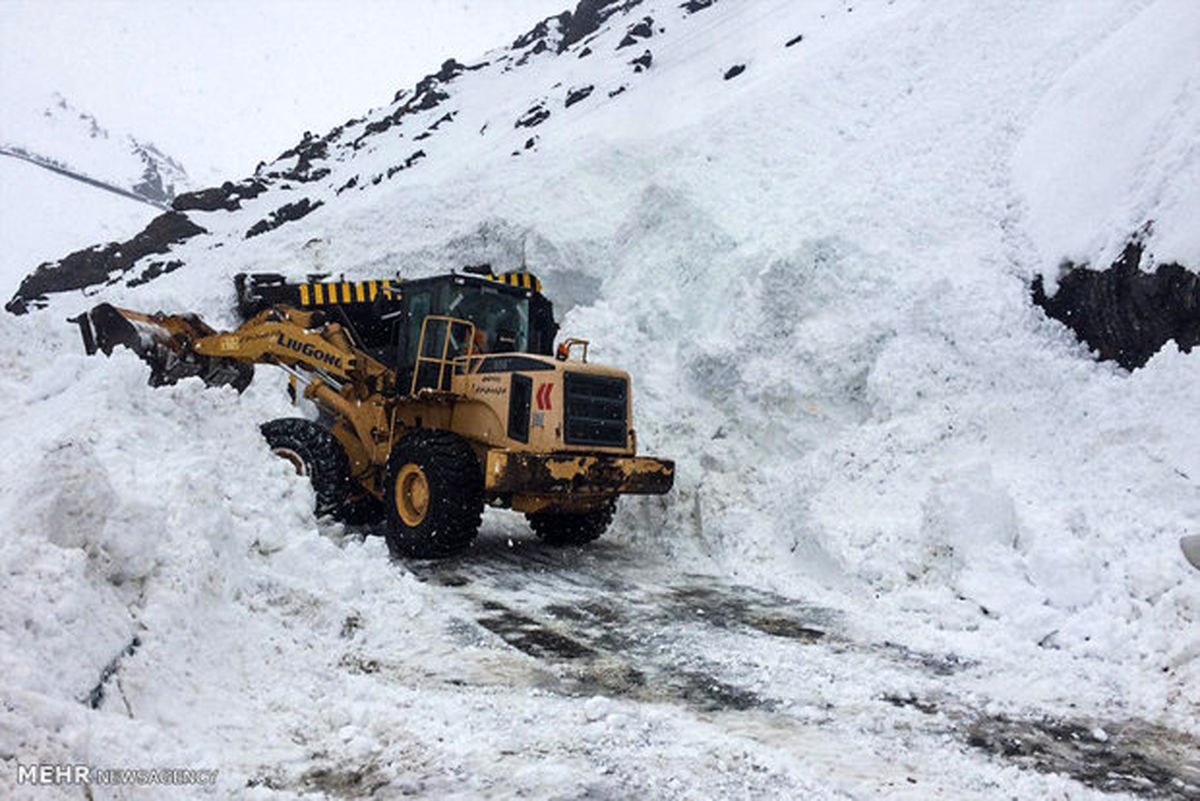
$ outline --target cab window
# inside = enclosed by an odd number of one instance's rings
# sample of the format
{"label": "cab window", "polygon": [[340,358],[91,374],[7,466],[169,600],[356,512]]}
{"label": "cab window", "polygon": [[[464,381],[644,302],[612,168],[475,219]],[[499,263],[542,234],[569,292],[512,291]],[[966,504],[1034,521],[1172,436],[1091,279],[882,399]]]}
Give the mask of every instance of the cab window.
{"label": "cab window", "polygon": [[446,306],[445,315],[470,321],[476,328],[476,349],[483,353],[526,352],[528,344],[529,320],[529,301],[489,287],[465,286],[454,286],[450,291]]}

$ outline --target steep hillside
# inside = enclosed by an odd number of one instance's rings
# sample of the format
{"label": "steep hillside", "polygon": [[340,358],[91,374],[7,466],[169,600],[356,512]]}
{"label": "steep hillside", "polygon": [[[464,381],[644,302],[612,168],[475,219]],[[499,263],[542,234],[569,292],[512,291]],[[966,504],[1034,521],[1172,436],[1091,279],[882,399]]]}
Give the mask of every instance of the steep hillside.
{"label": "steep hillside", "polygon": [[32,268],[60,256],[65,251],[86,247],[97,241],[127,240],[170,204],[176,193],[190,186],[183,166],[151,144],[124,133],[111,131],[92,115],[73,106],[61,95],[45,97],[29,91],[7,93],[0,130],[0,279],[7,290],[13,291]]}
{"label": "steep hillside", "polygon": [[[0,413],[0,432],[23,448],[0,469],[10,492],[0,503],[17,536],[0,544],[0,566],[13,590],[3,609],[5,635],[34,627],[39,650],[0,649],[28,720],[78,719],[75,703],[112,656],[139,637],[129,668],[130,723],[106,715],[95,748],[115,760],[127,726],[172,759],[195,754],[254,770],[239,748],[259,730],[289,768],[254,779],[264,798],[331,753],[364,765],[452,764],[482,785],[430,783],[433,794],[485,792],[510,774],[494,765],[494,746],[523,714],[552,732],[522,734],[515,780],[534,795],[578,786],[527,760],[539,737],[590,765],[566,740],[613,748],[655,781],[675,770],[682,784],[601,783],[603,792],[695,795],[710,791],[833,796],[880,772],[895,780],[911,762],[949,796],[1076,794],[1067,778],[1032,779],[920,740],[912,760],[891,719],[861,717],[837,744],[858,743],[878,760],[827,773],[781,747],[760,772],[672,713],[619,708],[643,729],[586,730],[530,666],[488,656],[462,623],[464,600],[385,565],[382,545],[310,518],[304,484],[273,466],[254,424],[286,411],[277,379],[265,378],[241,398],[189,384],[152,392],[132,356],[87,361],[61,320],[103,299],[140,309],[195,310],[217,325],[233,322],[231,276],[239,271],[419,276],[486,260],[499,267],[526,261],[561,304],[563,334],[589,336],[594,358],[632,371],[640,446],[679,460],[677,489],[665,499],[624,502],[612,540],[661,583],[689,571],[771,590],[796,608],[820,603],[841,611],[848,641],[871,640],[910,655],[953,654],[935,684],[877,675],[844,650],[802,706],[805,726],[889,693],[900,707],[950,688],[1006,715],[1097,715],[1200,736],[1193,688],[1200,684],[1200,586],[1176,547],[1179,536],[1200,529],[1200,415],[1193,414],[1200,358],[1167,344],[1134,373],[1095,359],[1073,334],[1031,302],[1036,277],[1052,292],[1060,263],[1111,265],[1135,232],[1149,259],[1194,275],[1200,258],[1195,58],[1182,57],[1200,25],[1200,11],[1184,0],[1040,2],[587,0],[502,48],[466,63],[450,62],[383,108],[298,144],[242,181],[183,195],[135,241],[70,255],[28,276],[0,322],[8,395],[24,401]],[[735,668],[765,685],[805,661],[749,657]],[[322,676],[334,701],[312,735],[285,683],[323,709]],[[347,641],[383,661],[349,672],[330,655]],[[498,515],[485,520],[481,548],[515,539],[519,527]],[[690,777],[680,753],[694,747],[717,766]],[[457,742],[416,731],[400,706]],[[363,690],[379,671],[393,682],[381,697]],[[1078,118],[1088,123],[1077,147],[1062,144]],[[246,705],[228,713],[220,677]],[[669,766],[630,745],[641,735]],[[1114,67],[1115,54],[1138,54],[1126,73]],[[46,734],[53,749],[71,752],[69,737]],[[724,641],[714,636],[705,653],[720,662]],[[755,743],[792,742],[756,728]],[[73,590],[51,599],[46,583]]]}
{"label": "steep hillside", "polygon": [[53,172],[22,160],[0,157],[0,287],[7,293],[15,292],[32,265],[49,262],[60,256],[64,250],[88,247],[97,241],[122,241],[135,234],[161,212],[154,207]]}
{"label": "steep hillside", "polygon": [[152,143],[141,141],[130,134],[111,132],[92,115],[75,107],[59,94],[50,98],[9,98],[0,135],[0,154],[25,161],[93,186],[160,208],[168,207],[176,194],[188,188],[189,181],[184,168]]}

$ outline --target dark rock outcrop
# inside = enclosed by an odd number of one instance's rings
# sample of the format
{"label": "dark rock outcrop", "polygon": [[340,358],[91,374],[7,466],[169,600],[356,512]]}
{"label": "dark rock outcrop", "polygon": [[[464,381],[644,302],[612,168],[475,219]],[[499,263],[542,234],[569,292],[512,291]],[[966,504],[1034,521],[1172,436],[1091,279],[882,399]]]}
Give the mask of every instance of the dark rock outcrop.
{"label": "dark rock outcrop", "polygon": [[417,162],[426,157],[425,150],[418,150],[406,158],[402,163],[389,168],[386,173],[386,177],[389,179],[399,172],[412,167]]}
{"label": "dark rock outcrop", "polygon": [[6,306],[6,310],[14,314],[22,314],[45,305],[48,294],[82,289],[93,285],[114,283],[140,259],[148,255],[168,253],[171,247],[206,231],[180,212],[171,211],[158,216],[140,233],[125,243],[112,243],[75,252],[56,263],[44,264],[23,280],[13,298]]}
{"label": "dark rock outcrop", "polygon": [[568,47],[594,33],[610,17],[619,12],[626,12],[640,4],[641,0],[581,0],[574,12],[570,12],[562,30],[563,36],[559,46],[559,52],[565,51]]}
{"label": "dark rock outcrop", "polygon": [[653,36],[653,19],[647,16],[638,22],[628,28],[626,34],[618,44],[616,50],[635,45],[640,40],[647,39]]}
{"label": "dark rock outcrop", "polygon": [[[386,131],[397,125],[409,115],[434,108],[449,98],[449,94],[440,88],[467,71],[472,71],[487,66],[488,62],[472,65],[464,65],[454,59],[449,59],[443,63],[439,71],[426,76],[418,83],[409,99],[387,115],[363,126],[363,131],[352,143],[353,148],[358,149],[367,138]],[[395,103],[407,95],[403,92],[397,92]]]}
{"label": "dark rock outcrop", "polygon": [[247,179],[237,183],[226,182],[219,186],[180,195],[175,198],[172,204],[173,209],[180,212],[193,210],[200,211],[215,211],[219,210],[232,211],[241,208],[241,200],[255,198],[266,190],[267,186],[264,182],[254,179]]}
{"label": "dark rock outcrop", "polygon": [[248,239],[275,229],[286,223],[300,219],[323,205],[321,201],[313,202],[308,198],[302,198],[301,200],[282,206],[271,213],[269,217],[258,221],[247,232],[244,238]]}
{"label": "dark rock outcrop", "polygon": [[541,21],[533,28],[513,41],[511,49],[527,51],[517,63],[522,64],[533,54],[549,51],[552,47],[551,41],[557,35],[557,40],[552,49],[559,54],[595,33],[607,19],[620,12],[626,12],[640,4],[642,0],[581,0],[573,11],[566,11]]}
{"label": "dark rock outcrop", "polygon": [[302,183],[316,181],[328,175],[330,170],[324,167],[313,169],[314,161],[323,161],[328,157],[328,138],[316,138],[311,133],[306,131],[301,142],[279,156],[278,161],[293,158],[297,159],[297,164],[289,169],[268,173],[266,177],[286,179]]}
{"label": "dark rock outcrop", "polygon": [[564,102],[564,107],[568,108],[590,96],[594,89],[594,85],[587,85],[582,87],[570,89]]}
{"label": "dark rock outcrop", "polygon": [[160,276],[171,272],[183,266],[183,262],[179,260],[161,261],[156,260],[149,263],[146,269],[138,276],[128,281],[128,286],[135,287],[148,282]]}
{"label": "dark rock outcrop", "polygon": [[1051,297],[1046,294],[1041,275],[1034,279],[1031,299],[1051,317],[1064,323],[1102,359],[1115,361],[1129,371],[1141,367],[1172,338],[1182,351],[1188,352],[1200,342],[1200,275],[1177,264],[1159,265],[1154,272],[1144,272],[1141,268],[1144,252],[1143,236],[1137,235],[1128,242],[1121,256],[1109,269],[1098,271],[1082,265],[1065,264],[1065,274],[1059,279],[1057,292]]}
{"label": "dark rock outcrop", "polygon": [[535,127],[543,122],[550,117],[551,113],[544,105],[539,104],[528,109],[522,117],[515,122],[514,127],[525,127],[530,128]]}

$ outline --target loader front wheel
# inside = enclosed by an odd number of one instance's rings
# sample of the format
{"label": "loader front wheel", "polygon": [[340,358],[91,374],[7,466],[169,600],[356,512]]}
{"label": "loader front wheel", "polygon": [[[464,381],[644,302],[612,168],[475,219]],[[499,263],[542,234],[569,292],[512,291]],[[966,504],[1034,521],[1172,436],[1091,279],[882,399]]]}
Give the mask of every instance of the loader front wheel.
{"label": "loader front wheel", "polygon": [[302,418],[281,418],[264,423],[260,429],[273,453],[291,463],[298,475],[309,477],[316,495],[315,515],[329,515],[338,520],[352,524],[374,523],[381,517],[379,502],[363,492],[349,477],[349,461],[344,449],[333,434],[321,425]]}
{"label": "loader front wheel", "polygon": [[483,481],[479,464],[474,452],[465,440],[447,431],[419,429],[405,436],[396,443],[389,460],[385,504],[388,520],[387,541],[394,556],[429,558],[446,556],[466,548],[475,537],[481,521],[483,506]]}
{"label": "loader front wheel", "polygon": [[615,510],[616,500],[611,498],[598,508],[584,512],[540,512],[527,514],[526,517],[536,535],[549,545],[561,546],[586,544],[600,537],[607,529],[611,521]]}

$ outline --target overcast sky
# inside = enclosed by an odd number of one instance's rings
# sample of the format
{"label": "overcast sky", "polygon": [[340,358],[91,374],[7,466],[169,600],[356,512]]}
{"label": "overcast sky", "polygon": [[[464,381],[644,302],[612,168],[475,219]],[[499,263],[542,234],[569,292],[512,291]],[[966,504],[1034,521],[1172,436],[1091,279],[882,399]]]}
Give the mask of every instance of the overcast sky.
{"label": "overcast sky", "polygon": [[574,5],[573,0],[145,0],[0,0],[0,137],[5,116],[34,112],[55,91],[108,127],[146,138],[183,163],[198,184],[248,175],[260,160],[269,160],[294,143],[306,129],[318,134],[375,106],[387,104],[397,89],[410,86],[450,56],[466,61],[510,41],[543,18]]}

